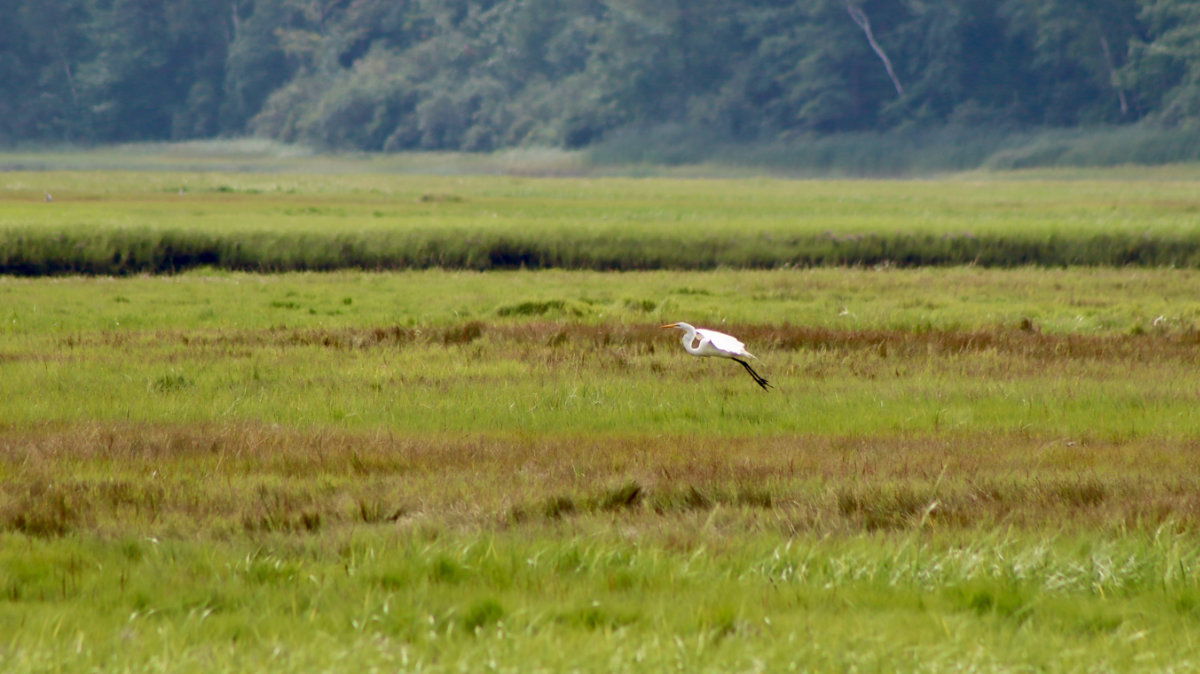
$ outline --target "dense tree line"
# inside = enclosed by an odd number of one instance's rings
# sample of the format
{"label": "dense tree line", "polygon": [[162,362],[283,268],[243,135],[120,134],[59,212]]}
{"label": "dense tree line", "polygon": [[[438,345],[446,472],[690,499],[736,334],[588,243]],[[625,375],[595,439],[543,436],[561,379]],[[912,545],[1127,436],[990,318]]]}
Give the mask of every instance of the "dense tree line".
{"label": "dense tree line", "polygon": [[7,144],[185,139],[249,133],[329,148],[370,150],[437,149],[485,150],[528,143],[580,148],[625,129],[675,124],[728,139],[769,140],[812,134],[957,125],[1018,128],[1132,124],[1189,125],[1200,119],[1200,0],[472,0],[8,0],[0,5],[0,141]]}

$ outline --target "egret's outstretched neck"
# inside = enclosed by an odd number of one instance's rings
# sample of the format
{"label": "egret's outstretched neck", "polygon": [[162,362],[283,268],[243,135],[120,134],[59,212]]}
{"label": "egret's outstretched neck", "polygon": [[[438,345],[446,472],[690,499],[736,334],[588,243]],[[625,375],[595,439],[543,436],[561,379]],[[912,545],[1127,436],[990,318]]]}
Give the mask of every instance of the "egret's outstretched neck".
{"label": "egret's outstretched neck", "polygon": [[676,326],[685,331],[681,339],[681,342],[687,352],[695,354],[697,351],[693,344],[696,336],[696,329],[691,325],[684,323],[680,323]]}

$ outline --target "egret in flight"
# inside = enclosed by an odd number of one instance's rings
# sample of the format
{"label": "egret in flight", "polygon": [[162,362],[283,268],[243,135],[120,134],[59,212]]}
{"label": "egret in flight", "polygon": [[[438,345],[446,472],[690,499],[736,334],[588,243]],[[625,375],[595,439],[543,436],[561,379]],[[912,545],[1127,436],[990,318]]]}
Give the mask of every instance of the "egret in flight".
{"label": "egret in flight", "polygon": [[744,343],[730,335],[707,329],[698,329],[687,323],[680,322],[661,326],[661,328],[676,328],[684,331],[681,341],[686,351],[693,356],[727,358],[735,361],[742,365],[760,387],[765,391],[771,387],[768,381],[756,372],[745,359],[758,359],[746,349]]}

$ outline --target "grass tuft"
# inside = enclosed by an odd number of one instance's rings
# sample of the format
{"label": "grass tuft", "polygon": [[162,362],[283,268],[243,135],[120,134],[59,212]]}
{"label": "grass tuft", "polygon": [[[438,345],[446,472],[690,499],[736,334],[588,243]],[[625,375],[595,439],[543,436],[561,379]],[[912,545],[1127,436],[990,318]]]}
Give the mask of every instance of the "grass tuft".
{"label": "grass tuft", "polygon": [[435,583],[451,585],[465,582],[469,577],[469,572],[462,564],[455,559],[445,554],[440,554],[432,562],[428,572],[430,580]]}
{"label": "grass tuft", "polygon": [[575,514],[577,510],[576,502],[571,496],[560,495],[553,496],[546,500],[541,509],[542,514],[548,519],[558,519]]}
{"label": "grass tuft", "polygon": [[1068,505],[1074,507],[1088,508],[1098,506],[1109,497],[1110,487],[1101,481],[1093,477],[1076,480],[1062,481],[1052,485],[1049,489],[1051,496],[1062,501]]}
{"label": "grass tuft", "polygon": [[882,484],[856,487],[841,487],[836,494],[837,507],[841,514],[857,522],[868,531],[910,528],[919,523],[921,515],[937,510],[931,506],[938,501],[929,491],[902,484]]}
{"label": "grass tuft", "polygon": [[626,510],[637,507],[642,501],[644,494],[641,485],[634,481],[631,481],[609,490],[599,498],[598,503],[600,509],[606,511]]}
{"label": "grass tuft", "polygon": [[168,394],[180,391],[189,387],[192,383],[191,379],[182,374],[173,372],[162,375],[152,380],[149,387],[152,392]]}
{"label": "grass tuft", "polygon": [[484,628],[500,621],[505,615],[505,611],[500,602],[493,598],[487,597],[473,602],[462,615],[461,622],[463,629],[470,633],[475,633]]}
{"label": "grass tuft", "polygon": [[448,327],[442,331],[442,343],[445,345],[454,345],[469,344],[482,336],[485,326],[481,321],[473,320],[460,325]]}
{"label": "grass tuft", "polygon": [[35,480],[24,485],[14,499],[6,499],[0,512],[4,529],[38,537],[53,537],[66,535],[82,524],[83,514],[88,506],[80,502],[82,486]]}

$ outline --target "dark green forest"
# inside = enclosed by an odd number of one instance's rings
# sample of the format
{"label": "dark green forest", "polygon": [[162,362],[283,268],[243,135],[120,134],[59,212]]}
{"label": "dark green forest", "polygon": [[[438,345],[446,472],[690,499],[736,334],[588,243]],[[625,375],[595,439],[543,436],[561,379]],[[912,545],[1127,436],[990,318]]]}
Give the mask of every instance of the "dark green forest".
{"label": "dark green forest", "polygon": [[931,129],[1032,129],[1119,128],[1188,129],[1200,120],[1200,0],[354,0],[7,0],[0,4],[0,144],[10,146],[174,140],[253,135],[334,150],[488,150],[527,145],[579,148],[662,129],[727,142],[783,142],[832,134],[924,132]]}

